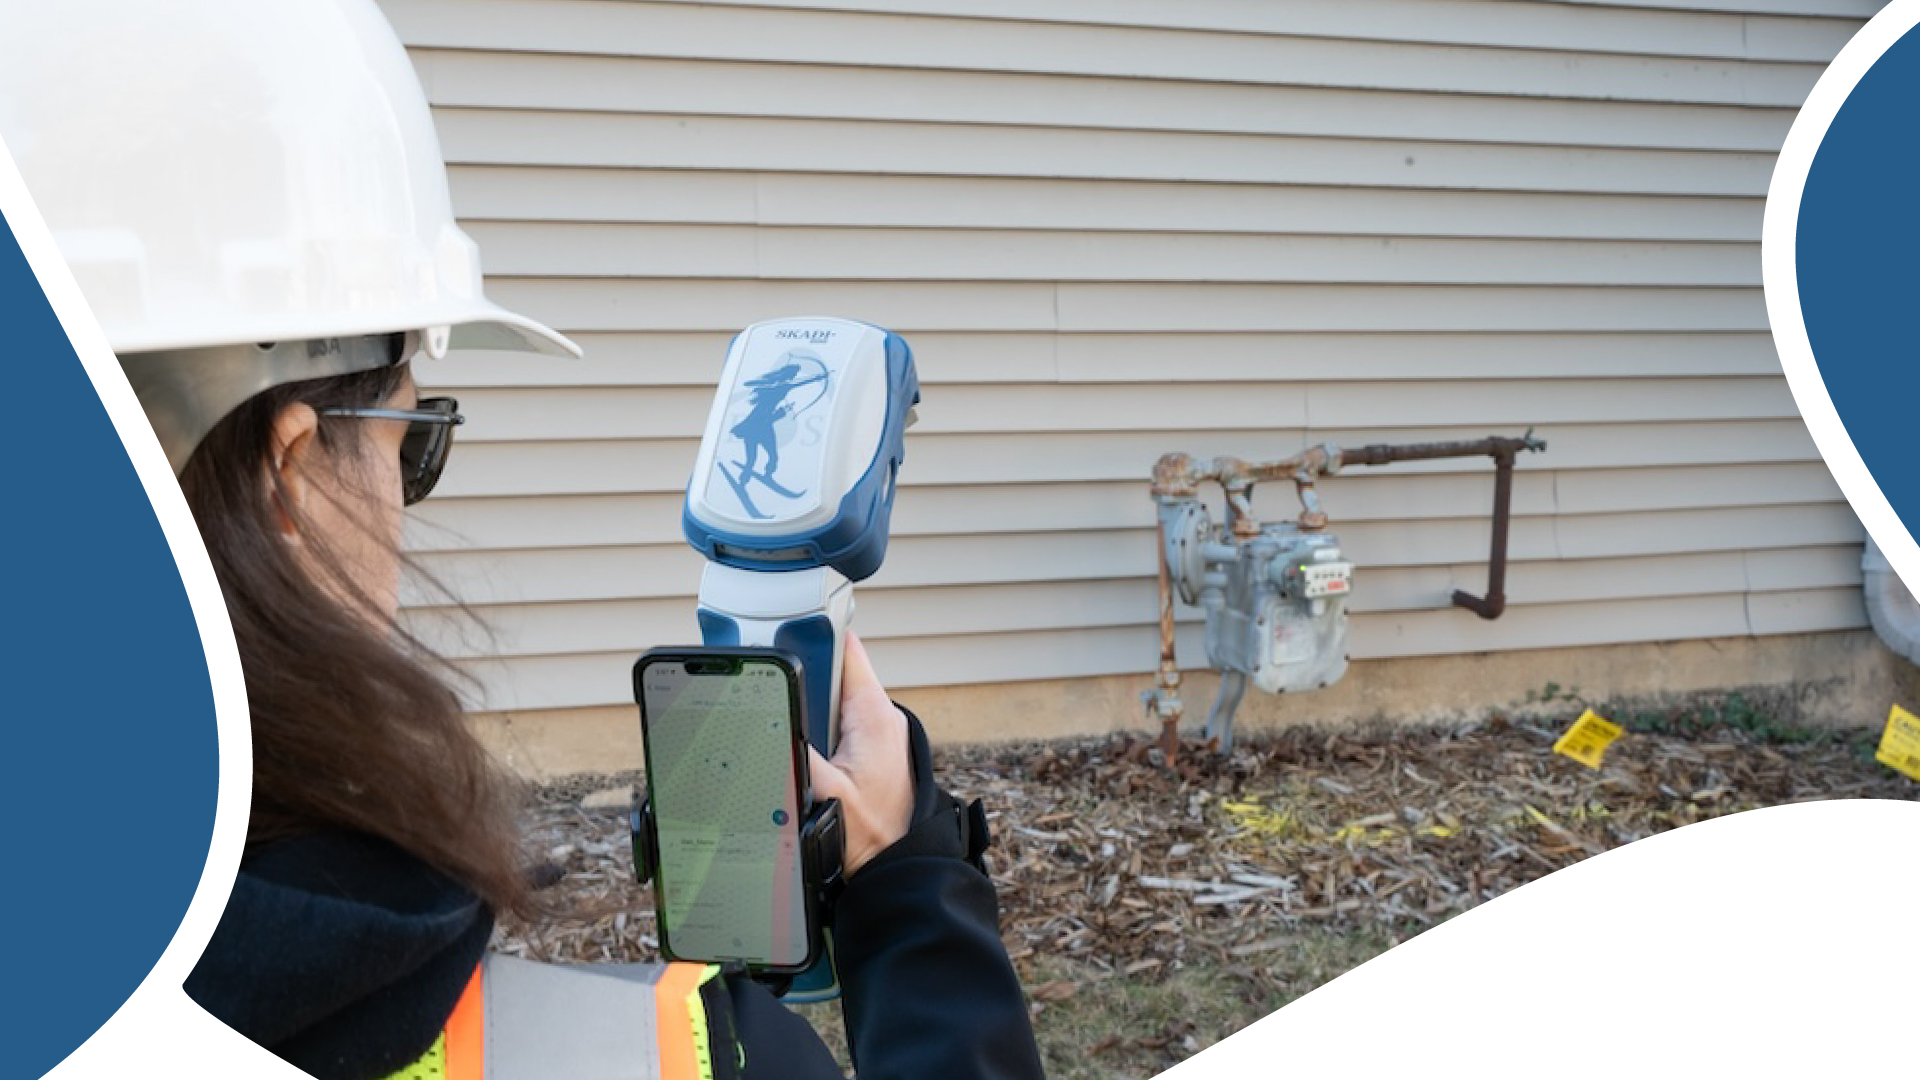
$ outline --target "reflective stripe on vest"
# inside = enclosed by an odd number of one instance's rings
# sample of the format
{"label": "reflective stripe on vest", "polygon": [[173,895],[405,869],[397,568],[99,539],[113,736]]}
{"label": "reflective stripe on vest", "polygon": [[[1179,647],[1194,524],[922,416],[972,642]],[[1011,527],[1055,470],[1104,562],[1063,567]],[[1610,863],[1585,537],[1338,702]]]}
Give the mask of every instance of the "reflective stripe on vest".
{"label": "reflective stripe on vest", "polygon": [[710,1016],[709,1003],[724,1008],[724,992],[716,967],[682,963],[572,966],[548,965],[490,953],[466,988],[436,1043],[417,1061],[393,1074],[388,1080],[720,1080],[737,1075],[740,1062],[729,1016]]}

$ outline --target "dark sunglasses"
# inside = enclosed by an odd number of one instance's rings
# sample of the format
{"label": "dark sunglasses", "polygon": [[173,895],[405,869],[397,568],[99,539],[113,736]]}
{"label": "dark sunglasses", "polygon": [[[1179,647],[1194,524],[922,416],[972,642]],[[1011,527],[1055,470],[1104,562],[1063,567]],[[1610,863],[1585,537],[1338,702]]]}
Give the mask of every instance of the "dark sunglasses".
{"label": "dark sunglasses", "polygon": [[453,438],[453,427],[464,423],[464,417],[458,413],[458,402],[452,397],[420,398],[417,408],[406,410],[379,408],[336,408],[323,410],[322,415],[329,417],[405,420],[408,424],[400,449],[405,505],[413,505],[426,498],[437,482],[448,458]]}

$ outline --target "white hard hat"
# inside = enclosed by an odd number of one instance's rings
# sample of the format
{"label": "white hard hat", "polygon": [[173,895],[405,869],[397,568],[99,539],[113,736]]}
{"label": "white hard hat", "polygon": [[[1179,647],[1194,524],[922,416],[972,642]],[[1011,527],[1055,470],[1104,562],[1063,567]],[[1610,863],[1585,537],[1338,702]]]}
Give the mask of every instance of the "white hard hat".
{"label": "white hard hat", "polygon": [[[302,342],[412,332],[431,356],[459,346],[578,356],[578,347],[545,326],[499,308],[483,296],[477,248],[453,220],[444,165],[426,101],[404,50],[371,0],[60,0],[12,7],[0,43],[0,134],[109,341],[135,384],[180,381],[160,372],[205,349],[245,344]],[[244,381],[268,385],[336,372],[342,356],[371,351],[276,350],[281,360]],[[174,396],[232,398],[213,371],[199,371]],[[214,421],[263,385],[219,405]]]}

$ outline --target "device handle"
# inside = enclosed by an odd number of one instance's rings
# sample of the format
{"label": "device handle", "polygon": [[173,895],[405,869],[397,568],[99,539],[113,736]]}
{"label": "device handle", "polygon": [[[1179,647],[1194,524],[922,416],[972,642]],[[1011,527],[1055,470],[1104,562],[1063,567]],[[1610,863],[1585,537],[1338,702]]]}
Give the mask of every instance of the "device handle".
{"label": "device handle", "polygon": [[718,647],[761,646],[777,648],[796,656],[801,662],[801,687],[806,709],[808,742],[828,757],[836,747],[846,636],[853,616],[853,587],[846,578],[825,567],[783,572],[746,570],[709,562],[703,573],[697,614],[704,644]]}

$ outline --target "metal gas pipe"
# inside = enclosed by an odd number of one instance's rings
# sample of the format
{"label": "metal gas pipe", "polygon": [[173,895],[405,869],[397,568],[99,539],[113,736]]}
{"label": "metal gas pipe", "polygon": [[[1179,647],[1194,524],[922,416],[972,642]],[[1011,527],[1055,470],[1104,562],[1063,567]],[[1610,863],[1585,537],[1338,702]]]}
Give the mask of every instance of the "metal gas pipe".
{"label": "metal gas pipe", "polygon": [[[1174,594],[1205,611],[1209,662],[1223,671],[1222,687],[1208,720],[1207,735],[1223,753],[1231,746],[1231,721],[1249,679],[1268,692],[1322,688],[1345,674],[1346,603],[1352,567],[1342,556],[1314,487],[1318,477],[1336,475],[1345,467],[1455,457],[1492,457],[1496,467],[1488,590],[1483,597],[1455,590],[1451,602],[1491,621],[1503,612],[1513,470],[1517,453],[1547,448],[1529,432],[1520,438],[1497,436],[1471,441],[1369,446],[1344,450],[1327,443],[1277,461],[1253,463],[1225,455],[1203,462],[1183,453],[1167,453],[1154,464],[1152,494],[1159,506],[1157,535],[1161,649],[1154,689],[1142,694],[1150,712],[1163,722],[1162,746],[1168,762],[1176,757],[1182,708],[1174,640]],[[1303,510],[1293,522],[1262,524],[1252,512],[1252,489],[1257,483],[1291,479]],[[1217,483],[1225,493],[1225,527],[1214,527],[1197,495],[1202,483]]]}

